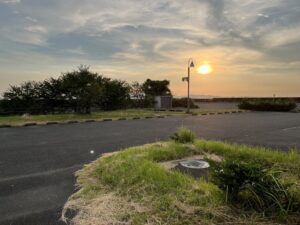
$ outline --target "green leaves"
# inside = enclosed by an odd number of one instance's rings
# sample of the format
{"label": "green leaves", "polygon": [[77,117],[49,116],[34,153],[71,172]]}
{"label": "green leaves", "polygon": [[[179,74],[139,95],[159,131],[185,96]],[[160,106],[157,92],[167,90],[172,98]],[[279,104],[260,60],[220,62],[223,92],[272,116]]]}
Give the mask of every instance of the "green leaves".
{"label": "green leaves", "polygon": [[69,112],[71,111],[82,114],[86,114],[90,113],[93,106],[105,110],[111,110],[123,108],[129,99],[129,86],[126,82],[103,77],[103,76],[89,71],[89,67],[85,66],[80,66],[78,69],[71,72],[64,73],[58,79],[51,78],[42,82],[26,82],[19,86],[12,86],[8,91],[4,93],[4,100],[0,102],[0,106],[5,113],[10,114],[21,114],[25,113],[38,114],[58,112]]}
{"label": "green leaves", "polygon": [[259,212],[263,212],[269,214],[276,214],[279,216],[287,215],[293,208],[294,201],[292,196],[289,191],[289,184],[285,184],[280,181],[282,171],[274,171],[270,169],[267,169],[260,164],[257,164],[252,161],[246,162],[233,159],[227,159],[220,163],[215,163],[212,176],[215,183],[227,193],[229,201],[235,204],[237,204],[247,209],[253,209]]}
{"label": "green leaves", "polygon": [[264,111],[289,111],[293,110],[298,107],[297,106],[296,103],[289,99],[269,99],[253,100],[249,100],[245,99],[238,105],[239,109],[251,110]]}

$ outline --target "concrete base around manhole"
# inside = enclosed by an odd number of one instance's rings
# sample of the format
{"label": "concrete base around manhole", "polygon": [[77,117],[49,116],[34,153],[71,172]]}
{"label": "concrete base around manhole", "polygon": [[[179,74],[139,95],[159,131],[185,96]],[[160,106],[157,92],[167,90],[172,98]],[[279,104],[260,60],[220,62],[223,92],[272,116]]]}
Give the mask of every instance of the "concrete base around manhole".
{"label": "concrete base around manhole", "polygon": [[186,160],[179,162],[179,164],[174,168],[182,172],[192,176],[197,179],[201,178],[202,177],[206,180],[208,180],[209,170],[210,165],[209,164],[208,162],[201,160]]}

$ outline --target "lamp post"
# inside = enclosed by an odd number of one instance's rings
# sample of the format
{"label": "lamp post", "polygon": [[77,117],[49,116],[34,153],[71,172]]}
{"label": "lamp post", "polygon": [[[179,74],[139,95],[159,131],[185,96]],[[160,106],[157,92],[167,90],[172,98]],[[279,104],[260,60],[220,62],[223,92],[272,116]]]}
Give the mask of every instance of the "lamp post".
{"label": "lamp post", "polygon": [[182,80],[182,81],[186,81],[188,82],[188,86],[187,101],[187,113],[190,113],[190,68],[193,68],[194,66],[193,59],[191,58],[189,58],[188,63],[188,75],[187,77],[183,77]]}

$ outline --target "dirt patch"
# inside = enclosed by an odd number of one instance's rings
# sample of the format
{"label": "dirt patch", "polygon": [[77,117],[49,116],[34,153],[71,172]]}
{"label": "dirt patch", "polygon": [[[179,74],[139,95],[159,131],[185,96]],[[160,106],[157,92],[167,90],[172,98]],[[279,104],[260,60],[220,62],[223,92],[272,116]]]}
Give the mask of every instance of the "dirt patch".
{"label": "dirt patch", "polygon": [[222,157],[218,156],[219,155],[204,153],[206,154],[202,154],[190,156],[182,158],[177,160],[173,160],[161,162],[159,164],[165,168],[169,170],[175,168],[178,164],[180,161],[187,160],[202,160],[206,158],[218,162],[220,162],[224,159]]}
{"label": "dirt patch", "polygon": [[[125,218],[130,218],[130,214],[137,213],[145,212],[146,210],[138,204],[119,196],[113,192],[108,193],[104,193],[91,200],[86,200],[82,198],[74,199],[69,200],[64,207],[62,218],[63,221],[70,225],[127,225],[132,223]],[[76,214],[72,216],[68,216],[69,212],[76,212]]]}

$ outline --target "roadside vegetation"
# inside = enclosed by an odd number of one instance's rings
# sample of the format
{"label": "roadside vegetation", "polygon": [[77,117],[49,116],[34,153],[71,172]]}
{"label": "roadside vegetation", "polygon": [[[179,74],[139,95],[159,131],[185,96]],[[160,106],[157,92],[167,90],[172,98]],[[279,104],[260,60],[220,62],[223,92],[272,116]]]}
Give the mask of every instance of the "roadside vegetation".
{"label": "roadside vegetation", "polygon": [[143,109],[129,109],[125,110],[120,110],[108,111],[96,112],[89,114],[79,114],[73,113],[57,114],[35,115],[24,115],[0,116],[0,124],[14,125],[18,125],[35,122],[36,123],[58,122],[79,121],[93,120],[114,119],[127,118],[127,119],[139,117],[149,117],[169,115],[183,115],[183,112],[176,112],[158,111]]}
{"label": "roadside vegetation", "polygon": [[[89,114],[65,113],[52,114],[36,115],[28,114],[20,115],[16,115],[0,116],[0,125],[22,125],[27,123],[31,123],[44,124],[50,122],[62,122],[75,121],[82,122],[87,121],[109,119],[122,119],[141,118],[150,117],[171,115],[180,116],[185,116],[187,115],[184,110],[160,111],[156,111],[152,109],[141,109],[138,108],[134,109],[126,109],[109,111],[105,111],[93,112]],[[220,113],[231,112],[229,111],[236,112],[238,111],[236,110],[208,109],[198,109],[193,111],[193,115],[203,115]]]}
{"label": "roadside vegetation", "polygon": [[11,86],[7,91],[3,93],[3,97],[0,101],[0,115],[45,114],[70,113],[85,114],[90,114],[95,108],[99,111],[108,111],[132,108],[152,108],[154,105],[154,96],[159,95],[172,95],[169,86],[169,81],[165,80],[152,80],[148,79],[143,83],[134,82],[131,85],[124,81],[109,78],[94,72],[91,72],[87,66],[80,66],[78,69],[71,72],[63,73],[59,78],[52,78],[39,82],[29,81],[17,86]]}
{"label": "roadside vegetation", "polygon": [[[187,129],[183,128],[173,136],[173,140],[125,149],[119,152],[106,155],[87,165],[81,170],[76,173],[79,191],[72,196],[65,206],[62,218],[70,224],[131,224],[135,225],[144,224],[186,225],[203,224],[296,224],[300,224],[300,155],[298,150],[294,149],[287,153],[269,149],[224,143],[224,142],[195,139],[194,134]],[[210,176],[208,182],[203,179],[197,180],[187,175],[163,166],[167,162],[181,159],[191,157],[208,160],[211,165]],[[75,217],[68,217],[71,211],[76,213]]]}
{"label": "roadside vegetation", "polygon": [[[172,102],[172,106],[174,107],[187,108],[187,102],[188,102],[187,98],[174,98]],[[190,108],[195,109],[200,108],[194,103],[193,99],[189,99],[190,104]]]}
{"label": "roadside vegetation", "polygon": [[238,105],[239,109],[249,110],[264,111],[277,111],[286,112],[294,110],[297,108],[297,104],[293,101],[289,99],[265,99],[249,100],[245,99]]}

